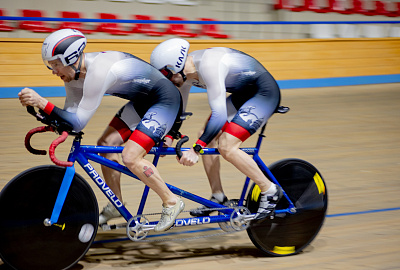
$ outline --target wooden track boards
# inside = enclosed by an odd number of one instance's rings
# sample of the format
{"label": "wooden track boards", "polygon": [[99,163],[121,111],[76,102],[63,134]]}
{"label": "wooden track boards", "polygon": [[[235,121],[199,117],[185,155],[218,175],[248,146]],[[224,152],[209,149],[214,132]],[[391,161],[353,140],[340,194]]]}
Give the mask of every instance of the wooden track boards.
{"label": "wooden track boards", "polygon": [[[383,84],[346,87],[284,90],[282,94],[282,105],[289,106],[292,110],[285,115],[275,115],[270,121],[261,153],[263,160],[268,164],[283,158],[295,157],[307,160],[317,167],[326,181],[329,193],[328,216],[319,235],[303,253],[295,256],[280,258],[265,258],[251,243],[245,232],[217,237],[180,242],[135,243],[128,241],[95,245],[73,269],[104,270],[127,269],[208,269],[217,268],[221,270],[244,269],[294,269],[298,270],[323,269],[396,269],[400,266],[399,254],[400,250],[400,210],[376,212],[343,216],[334,216],[335,214],[392,208],[399,208],[400,176],[400,97],[399,84]],[[0,189],[14,176],[29,167],[50,163],[48,156],[32,156],[24,149],[23,142],[26,132],[39,124],[21,107],[17,99],[0,99],[0,140],[1,144],[0,167]],[[165,157],[160,162],[159,170],[166,181],[205,197],[209,197],[209,187],[201,164],[188,168],[179,166],[173,157]],[[85,130],[84,143],[94,144],[108,122],[124,101],[114,97],[105,97],[100,108]],[[182,126],[182,131],[191,137],[191,143],[195,140],[197,131],[203,124],[209,112],[205,94],[192,94],[188,107],[195,114]],[[235,198],[244,178],[230,165],[222,161],[222,177],[225,191],[229,198]],[[143,187],[142,183],[123,177],[123,194],[130,210],[134,211]],[[55,134],[37,134],[31,143],[38,148],[47,148],[51,140],[55,138]],[[146,213],[161,212],[161,201],[151,191]],[[109,233],[99,232],[97,239],[124,238],[124,229]],[[55,154],[61,159],[66,157],[69,150],[67,142]],[[106,202],[99,191],[95,190],[101,209]],[[51,98],[52,103],[63,106],[63,98]],[[254,145],[254,135],[245,145]],[[197,206],[187,201],[187,210]],[[0,270],[8,269],[0,261]],[[193,231],[209,227],[193,227]],[[82,170],[77,171],[89,181]],[[178,233],[177,237],[188,237]]]}

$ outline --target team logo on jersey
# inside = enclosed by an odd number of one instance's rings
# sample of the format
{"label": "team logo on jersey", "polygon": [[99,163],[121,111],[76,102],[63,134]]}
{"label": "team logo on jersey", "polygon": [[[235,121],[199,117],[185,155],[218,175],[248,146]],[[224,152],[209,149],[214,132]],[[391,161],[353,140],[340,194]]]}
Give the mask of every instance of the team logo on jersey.
{"label": "team logo on jersey", "polygon": [[256,130],[257,129],[260,127],[263,121],[263,118],[258,118],[256,114],[255,114],[250,111],[256,108],[253,106],[249,106],[245,108],[241,108],[238,112],[239,117],[244,121],[251,127]]}
{"label": "team logo on jersey", "polygon": [[252,76],[257,73],[254,71],[242,71],[241,74],[245,76]]}
{"label": "team logo on jersey", "polygon": [[133,82],[135,83],[139,83],[146,84],[150,83],[151,80],[149,79],[142,78],[140,79],[134,79]]}
{"label": "team logo on jersey", "polygon": [[162,137],[164,134],[166,130],[166,126],[165,124],[161,125],[157,120],[153,119],[153,116],[157,114],[156,112],[149,112],[144,116],[142,120],[142,124],[148,129],[157,137]]}

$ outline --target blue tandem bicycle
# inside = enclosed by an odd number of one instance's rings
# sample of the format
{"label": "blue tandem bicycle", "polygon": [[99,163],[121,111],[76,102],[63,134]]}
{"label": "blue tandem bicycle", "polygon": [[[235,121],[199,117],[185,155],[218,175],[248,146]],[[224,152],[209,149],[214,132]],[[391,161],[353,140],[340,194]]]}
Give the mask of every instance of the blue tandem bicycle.
{"label": "blue tandem bicycle", "polygon": [[[158,221],[150,221],[143,212],[150,189],[146,185],[136,215],[131,214],[117,198],[90,162],[93,162],[107,166],[134,178],[138,179],[127,167],[102,157],[100,153],[122,153],[123,147],[94,146],[81,144],[83,132],[73,132],[67,124],[50,118],[42,111],[36,112],[33,107],[28,107],[28,112],[47,125],[30,130],[25,139],[25,145],[31,153],[44,155],[47,151],[34,149],[29,142],[33,134],[50,131],[62,134],[51,143],[49,150],[50,157],[55,165],[44,165],[31,168],[17,175],[0,192],[0,256],[4,263],[15,269],[21,270],[26,269],[68,269],[77,263],[87,252],[95,239],[99,225],[99,211],[96,197],[91,187],[84,178],[75,172],[76,162],[80,165],[108,199],[120,212],[127,223],[116,225],[103,225],[103,230],[125,227],[128,238],[134,241],[144,241],[153,230]],[[260,158],[259,151],[264,135],[265,125],[261,130],[255,148],[240,148],[252,156],[267,177],[273,182],[282,187],[284,196],[280,201],[273,216],[259,221],[254,219],[259,204],[260,190],[248,177],[244,180],[243,188],[239,191],[238,198],[221,205],[169,184],[166,185],[173,193],[186,199],[196,202],[216,211],[215,215],[177,219],[174,226],[199,226],[203,224],[218,224],[222,230],[228,233],[246,230],[253,244],[267,256],[285,256],[297,254],[310,244],[320,231],[326,216],[328,197],[326,185],[319,171],[307,161],[293,158],[280,160],[267,167]],[[180,154],[189,149],[180,147],[189,138],[185,137],[177,143],[176,148],[159,145],[152,148],[148,154],[154,155],[153,164],[157,165],[160,156]],[[60,161],[55,156],[55,148],[70,135],[75,137],[67,161]],[[214,148],[204,148],[204,155],[219,155],[218,150]],[[276,112],[285,113],[290,109],[281,105]]]}

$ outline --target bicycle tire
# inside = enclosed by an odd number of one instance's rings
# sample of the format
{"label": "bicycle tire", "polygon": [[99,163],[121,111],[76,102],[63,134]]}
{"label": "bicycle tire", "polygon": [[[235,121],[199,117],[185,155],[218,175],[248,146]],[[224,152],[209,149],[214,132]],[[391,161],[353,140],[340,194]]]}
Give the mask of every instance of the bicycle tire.
{"label": "bicycle tire", "polygon": [[0,194],[0,211],[1,215],[0,224],[0,256],[5,263],[14,269],[22,270],[29,269],[50,269],[54,270],[67,269],[73,266],[85,255],[95,238],[98,226],[98,207],[95,195],[89,185],[79,174],[75,174],[57,223],[50,226],[44,226],[44,220],[51,217],[53,209],[65,172],[65,168],[52,165],[33,167],[21,173],[12,179],[3,189]]}
{"label": "bicycle tire", "polygon": [[[325,183],[319,171],[311,164],[303,160],[297,159],[285,159],[272,164],[269,168],[288,196],[292,201],[296,208],[297,212],[293,214],[277,214],[274,219],[267,218],[260,221],[252,221],[247,232],[253,244],[267,255],[272,256],[285,256],[297,254],[307,247],[316,236],[322,227],[326,215],[328,200],[328,195]],[[259,187],[253,184],[248,193],[246,204],[249,210],[254,214],[257,210],[259,205],[260,191]],[[278,204],[276,209],[286,209],[289,205],[287,200],[283,197]]]}

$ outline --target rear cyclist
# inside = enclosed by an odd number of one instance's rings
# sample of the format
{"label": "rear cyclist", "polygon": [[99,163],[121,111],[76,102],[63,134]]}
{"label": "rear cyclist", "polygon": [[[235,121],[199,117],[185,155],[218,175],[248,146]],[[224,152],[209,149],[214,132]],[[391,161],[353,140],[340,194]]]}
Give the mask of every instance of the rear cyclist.
{"label": "rear cyclist", "polygon": [[[191,166],[197,163],[203,147],[209,146],[214,147],[213,143],[218,143],[218,149],[221,155],[243,173],[253,180],[261,189],[260,205],[255,218],[262,219],[273,214],[276,205],[282,196],[281,188],[270,182],[250,156],[239,149],[241,144],[267,122],[280,104],[280,90],[274,78],[256,59],[242,52],[228,48],[211,48],[192,52],[188,56],[189,44],[185,39],[174,38],[163,42],[154,49],[151,56],[151,64],[158,69],[179,88],[182,94],[185,110],[191,85],[206,89],[209,103],[212,113],[200,137],[190,150],[184,152],[179,162],[184,165]],[[202,155],[204,165],[211,187],[212,195],[210,200],[223,204],[227,199],[222,188],[219,172],[219,163],[218,156]],[[190,212],[195,216],[207,215],[211,212],[204,207],[200,207]],[[227,92],[232,94],[226,99]]]}
{"label": "rear cyclist", "polygon": [[[74,131],[81,131],[87,124],[98,108],[104,95],[109,94],[129,100],[127,104],[123,106],[110,123],[99,141],[99,145],[120,145],[126,142],[122,155],[123,163],[144,183],[157,193],[163,202],[163,208],[160,220],[156,226],[155,231],[166,231],[173,225],[176,218],[184,208],[184,202],[170,191],[161,177],[156,167],[144,158],[150,149],[164,137],[171,128],[180,112],[181,96],[177,88],[156,69],[144,61],[128,53],[113,51],[83,53],[87,41],[85,36],[80,32],[72,29],[63,29],[50,34],[45,40],[42,47],[42,57],[47,67],[65,82],[66,98],[63,110],[57,107],[31,89],[25,87],[19,94],[19,99],[23,106],[36,106],[52,117],[60,118],[72,125]],[[122,206],[122,197],[119,182],[113,182],[107,174],[113,174],[105,169],[105,179],[118,198],[115,202],[117,206]],[[118,162],[118,157],[114,155],[109,158]]]}

